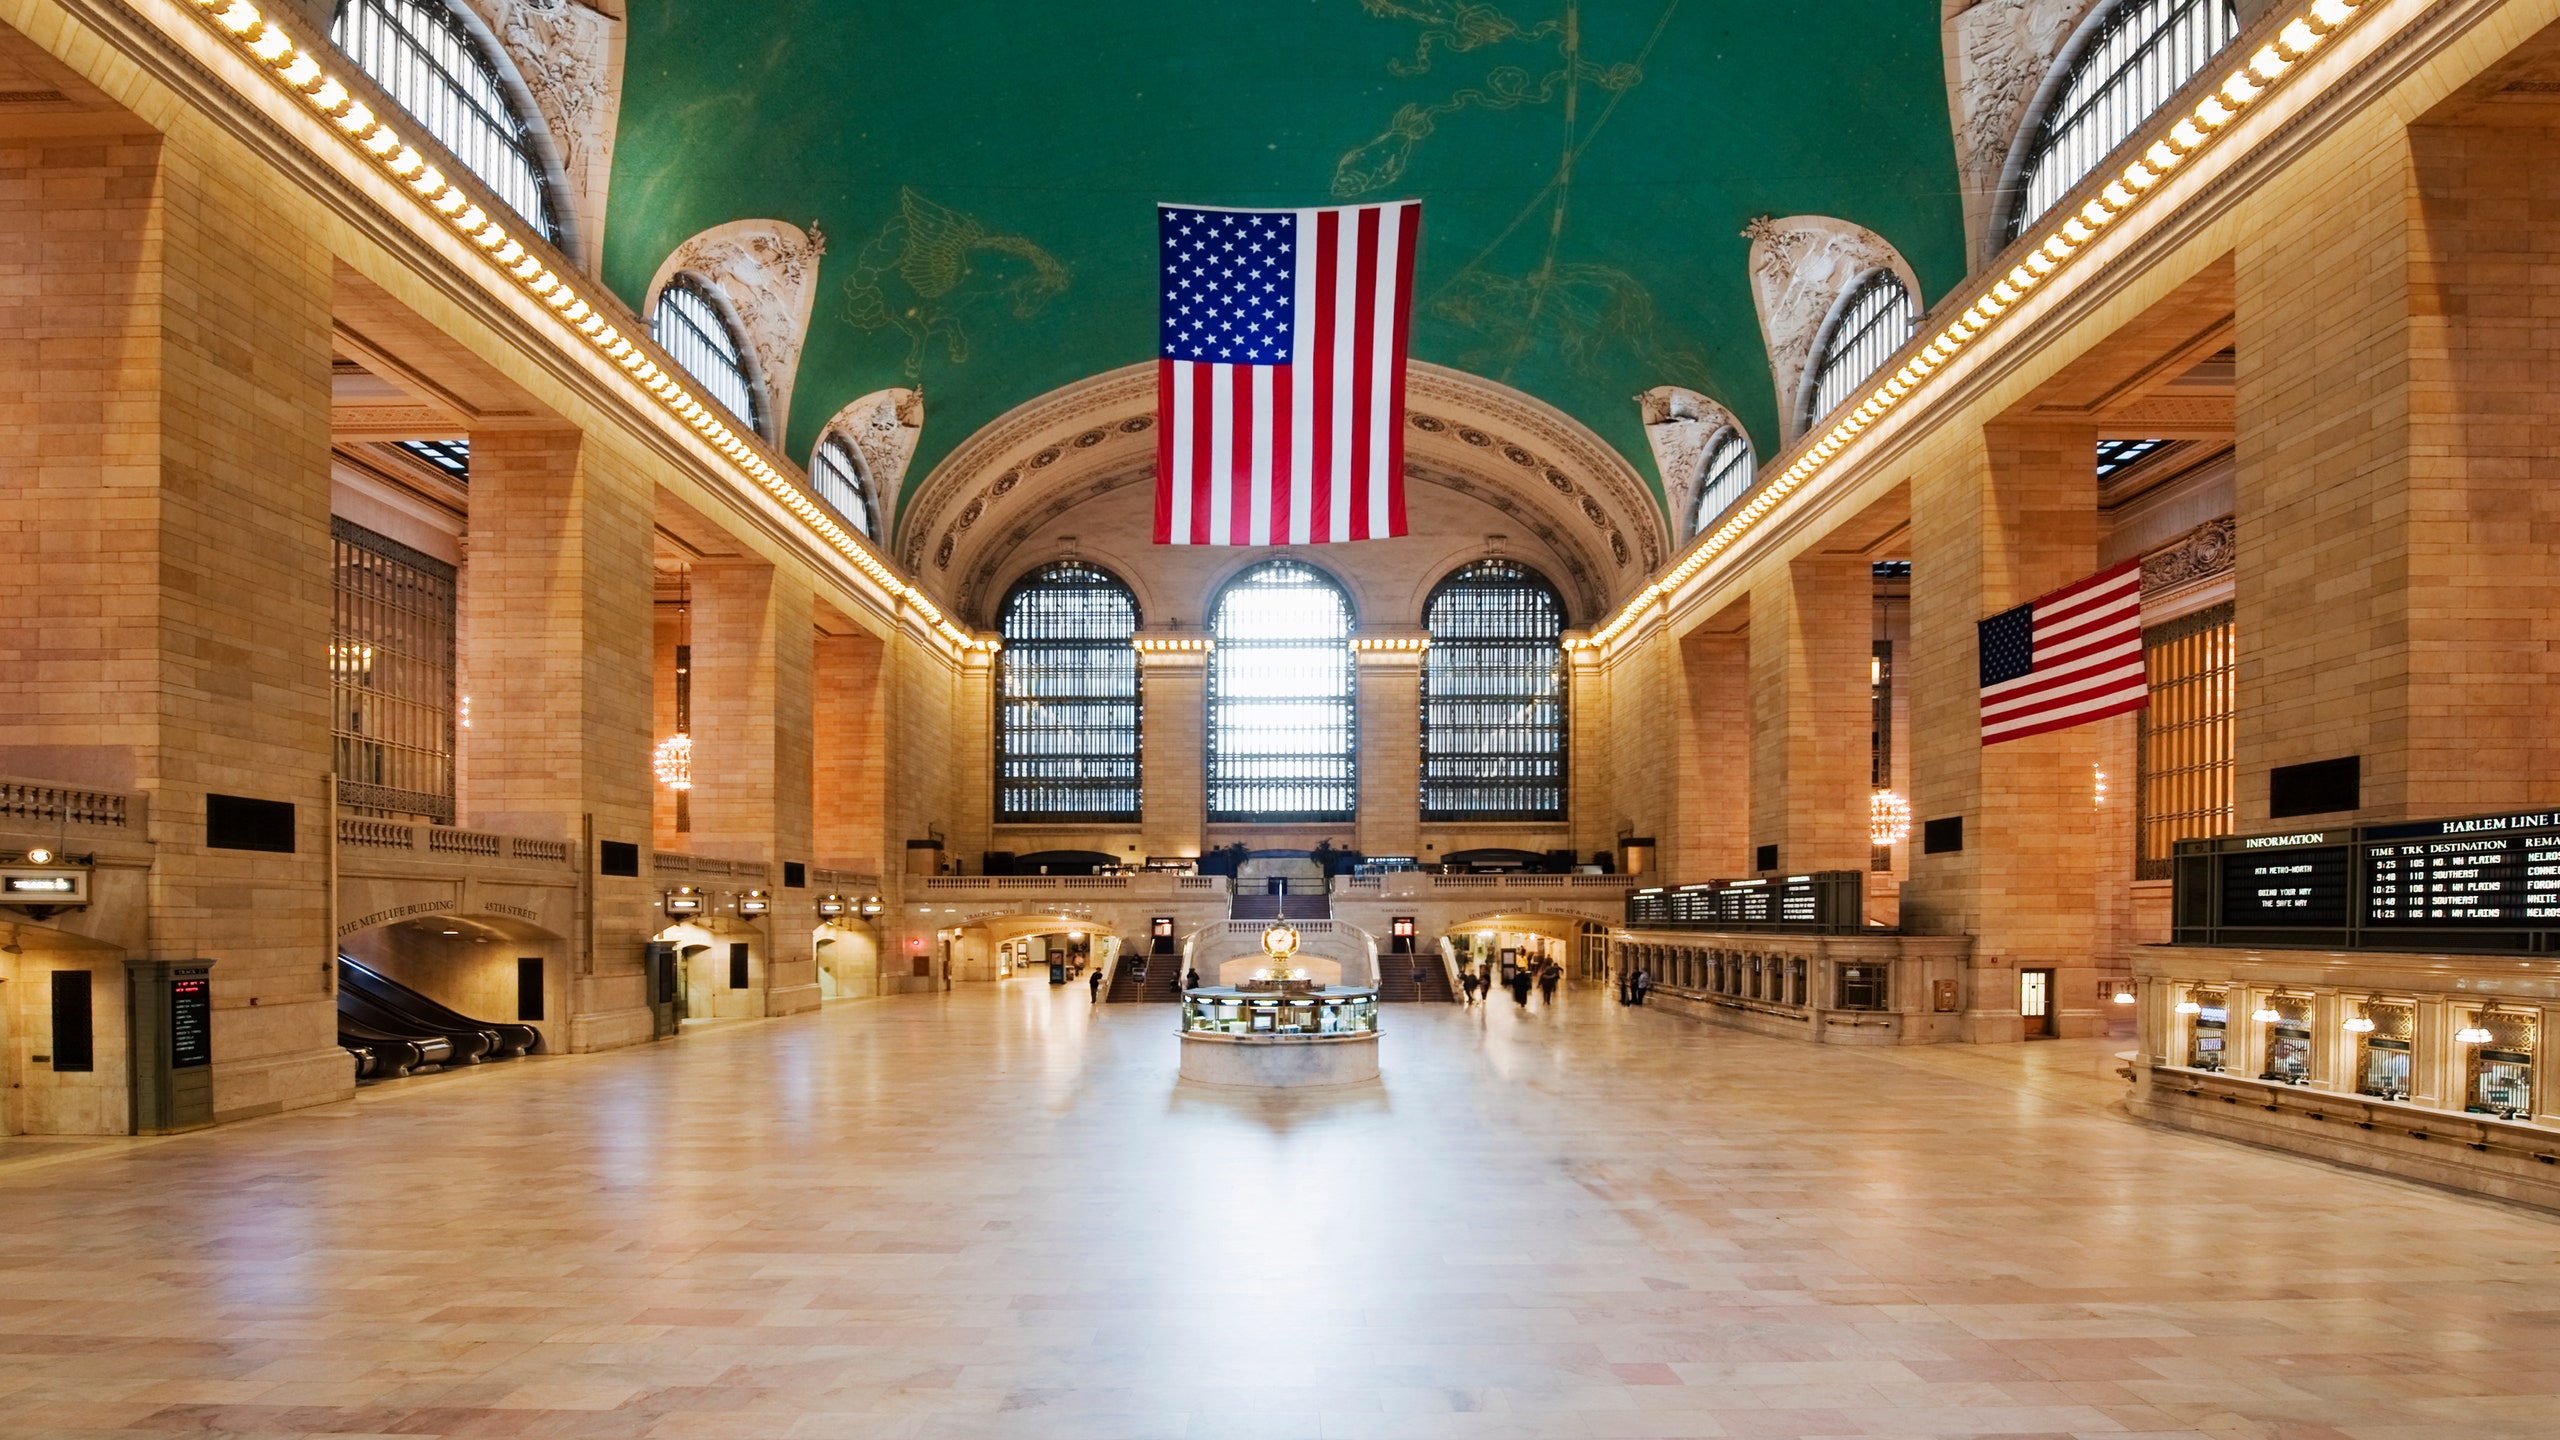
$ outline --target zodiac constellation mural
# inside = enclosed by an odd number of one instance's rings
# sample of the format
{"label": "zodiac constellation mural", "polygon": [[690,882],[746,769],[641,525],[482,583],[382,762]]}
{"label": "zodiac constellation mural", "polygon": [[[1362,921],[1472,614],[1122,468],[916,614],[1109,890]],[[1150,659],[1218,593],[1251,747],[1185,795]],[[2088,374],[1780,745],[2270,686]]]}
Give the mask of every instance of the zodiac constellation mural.
{"label": "zodiac constellation mural", "polygon": [[1029,238],[990,231],[978,218],[933,202],[902,186],[898,212],[860,250],[844,286],[844,318],[864,331],[895,329],[909,337],[904,369],[909,377],[919,376],[936,340],[951,364],[966,363],[971,345],[963,314],[972,299],[1001,292],[1016,320],[1030,320],[1070,284],[1070,269]]}
{"label": "zodiac constellation mural", "polygon": [[[1484,337],[1465,362],[1505,380],[1544,342],[1573,370],[1599,376],[1606,347],[1622,347],[1669,374],[1695,369],[1695,356],[1670,353],[1662,342],[1657,307],[1645,285],[1624,269],[1565,258],[1575,166],[1612,119],[1621,100],[1645,80],[1645,65],[1681,1],[1665,4],[1641,52],[1634,59],[1603,62],[1585,54],[1580,0],[1567,0],[1553,17],[1527,22],[1493,5],[1457,0],[1359,0],[1366,14],[1417,27],[1411,50],[1386,61],[1388,73],[1409,79],[1432,75],[1444,57],[1482,52],[1507,58],[1441,98],[1401,104],[1380,133],[1340,156],[1331,183],[1336,197],[1350,200],[1400,183],[1420,149],[1450,117],[1466,112],[1551,107],[1564,131],[1551,177],[1496,236],[1424,297],[1431,315]],[[1510,274],[1488,267],[1515,237],[1541,231],[1544,245],[1535,263]],[[1532,49],[1552,53],[1529,65],[1508,62],[1508,55]]]}

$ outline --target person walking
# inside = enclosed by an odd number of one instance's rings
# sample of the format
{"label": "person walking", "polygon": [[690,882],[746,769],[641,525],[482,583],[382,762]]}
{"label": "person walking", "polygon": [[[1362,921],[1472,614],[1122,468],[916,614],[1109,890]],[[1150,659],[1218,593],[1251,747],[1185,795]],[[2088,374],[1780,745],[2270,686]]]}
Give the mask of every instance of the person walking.
{"label": "person walking", "polygon": [[1532,981],[1528,971],[1524,969],[1514,969],[1510,987],[1516,1003],[1522,1011],[1526,1011],[1532,986]]}
{"label": "person walking", "polygon": [[1468,1005],[1476,1003],[1478,982],[1475,973],[1471,970],[1461,972],[1461,985],[1463,993],[1463,1002]]}
{"label": "person walking", "polygon": [[1560,979],[1560,970],[1551,963],[1541,969],[1538,979],[1538,986],[1542,1000],[1546,1005],[1553,1007]]}
{"label": "person walking", "polygon": [[1091,1003],[1098,1003],[1102,988],[1103,976],[1101,969],[1097,966],[1090,973],[1088,979],[1088,985]]}

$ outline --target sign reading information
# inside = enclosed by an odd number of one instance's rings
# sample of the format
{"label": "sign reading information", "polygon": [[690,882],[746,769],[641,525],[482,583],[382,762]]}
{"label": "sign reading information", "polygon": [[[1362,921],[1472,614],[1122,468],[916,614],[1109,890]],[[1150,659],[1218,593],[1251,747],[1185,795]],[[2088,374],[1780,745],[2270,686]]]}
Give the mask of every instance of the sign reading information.
{"label": "sign reading information", "polygon": [[2370,948],[2491,950],[2530,953],[2560,951],[2560,811],[2539,811],[2313,832],[2180,843],[2176,872],[2177,943],[2296,943]]}

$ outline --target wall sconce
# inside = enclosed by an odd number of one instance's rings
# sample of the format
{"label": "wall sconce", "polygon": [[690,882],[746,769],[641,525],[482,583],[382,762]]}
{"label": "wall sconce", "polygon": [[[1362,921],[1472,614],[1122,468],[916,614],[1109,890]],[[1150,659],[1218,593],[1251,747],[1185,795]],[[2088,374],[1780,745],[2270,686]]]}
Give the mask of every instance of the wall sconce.
{"label": "wall sconce", "polygon": [[880,896],[875,894],[865,896],[859,905],[859,913],[865,918],[876,918],[884,912],[885,907]]}
{"label": "wall sconce", "polygon": [[2200,1014],[2203,1008],[2200,1003],[2192,998],[2180,1000],[2174,1008],[2176,1013],[2183,1015],[2195,1015]]}
{"label": "wall sconce", "polygon": [[2456,1031],[2454,1038],[2457,1044],[2484,1045],[2494,1042],[2495,1036],[2482,1023],[2490,1012],[2485,1010],[2476,1014],[2471,1021]]}
{"label": "wall sconce", "polygon": [[757,889],[744,892],[737,901],[737,911],[742,916],[750,917],[764,915],[770,911],[770,898],[763,890]]}
{"label": "wall sconce", "polygon": [[690,886],[683,886],[665,893],[662,899],[662,910],[670,916],[690,916],[699,915],[705,907],[705,898],[697,888]]}
{"label": "wall sconce", "polygon": [[2351,1016],[2343,1022],[2342,1028],[2348,1033],[2359,1034],[2371,1033],[2377,1028],[2376,1022],[2366,1015]]}
{"label": "wall sconce", "polygon": [[2252,1020],[2258,1023],[2264,1023],[2271,1024],[2279,1022],[2284,1017],[2271,1005],[2263,1005],[2252,1012]]}
{"label": "wall sconce", "polygon": [[832,893],[819,897],[815,903],[817,914],[830,919],[838,918],[848,913],[849,903],[840,895]]}

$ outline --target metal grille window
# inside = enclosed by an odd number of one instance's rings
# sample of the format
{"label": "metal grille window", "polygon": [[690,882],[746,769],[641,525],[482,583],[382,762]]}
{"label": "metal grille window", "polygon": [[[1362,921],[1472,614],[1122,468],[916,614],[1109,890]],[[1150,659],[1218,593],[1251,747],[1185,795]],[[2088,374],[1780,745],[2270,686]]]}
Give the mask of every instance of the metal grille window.
{"label": "metal grille window", "polygon": [[652,338],[716,401],[752,429],[762,430],[754,401],[754,389],[740,341],[719,307],[693,276],[678,276],[661,292],[652,320]]}
{"label": "metal grille window", "polygon": [[1138,658],[1134,643],[1140,617],[1133,594],[1123,582],[1098,568],[1075,561],[1048,565],[1016,586],[1001,608],[1002,636],[997,788],[999,819],[1016,822],[1135,820],[1141,812],[1140,742],[1141,704]]}
{"label": "metal grille window", "polygon": [[453,567],[342,519],[333,519],[334,609],[331,649],[334,759],[342,806],[361,814],[454,822],[456,572]]}
{"label": "metal grille window", "polygon": [[2086,178],[2239,34],[2240,22],[2234,0],[2120,0],[2091,33],[2074,60],[2058,96],[2032,135],[2020,171],[2006,237],[2013,240]]}
{"label": "metal grille window", "polygon": [[2138,874],[2145,879],[2168,878],[2177,840],[2229,835],[2234,823],[2236,674],[2234,607],[2226,603],[2144,632],[2151,704],[2140,719],[2139,834]]}
{"label": "metal grille window", "polygon": [[1555,589],[1538,574],[1510,561],[1488,560],[1466,566],[1442,582],[1425,605],[1430,640],[1422,675],[1423,820],[1430,821],[1543,821],[1564,819],[1567,731],[1562,647],[1563,605]]}
{"label": "metal grille window", "polygon": [[857,454],[843,441],[832,437],[822,442],[813,456],[809,474],[818,499],[832,509],[844,522],[866,537],[874,536],[871,496],[865,470]]}
{"label": "metal grille window", "polygon": [[1351,634],[1353,618],[1347,595],[1330,577],[1303,563],[1282,558],[1248,569],[1223,589],[1213,609],[1208,760],[1208,819],[1217,822],[1335,822],[1353,819],[1357,789]]}
{"label": "metal grille window", "polygon": [[531,128],[517,111],[496,68],[476,36],[452,13],[447,0],[342,0],[330,35],[336,46],[500,198],[549,240],[559,240],[557,217],[545,169],[533,149]]}
{"label": "metal grille window", "polygon": [[1729,507],[1744,497],[1756,476],[1756,458],[1747,435],[1738,429],[1725,429],[1706,450],[1696,508],[1690,527],[1692,535],[1702,532]]}
{"label": "metal grille window", "polygon": [[1911,295],[1894,271],[1881,269],[1866,277],[1852,293],[1827,331],[1812,371],[1808,407],[1802,418],[1806,429],[1850,398],[1914,334],[1918,315]]}

